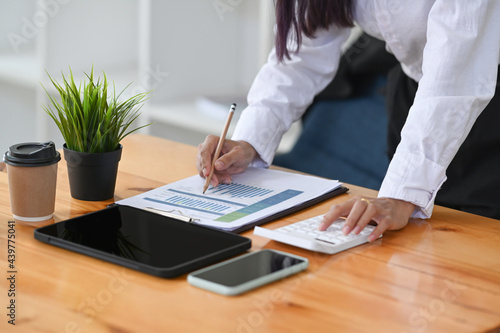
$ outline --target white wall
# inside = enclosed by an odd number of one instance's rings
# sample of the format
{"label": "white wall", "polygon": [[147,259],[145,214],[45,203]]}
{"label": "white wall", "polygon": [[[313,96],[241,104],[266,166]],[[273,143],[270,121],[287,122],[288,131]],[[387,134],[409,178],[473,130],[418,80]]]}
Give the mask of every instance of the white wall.
{"label": "white wall", "polygon": [[[54,140],[58,146],[62,145],[62,139],[49,118],[39,105],[49,103],[40,84],[50,87],[45,70],[57,79],[71,67],[76,77],[81,78],[94,64],[96,73],[106,72],[108,79],[115,81],[119,90],[132,83],[127,91],[129,95],[154,88],[153,96],[144,109],[143,123],[151,120],[158,123],[149,129],[154,134],[193,144],[202,136],[222,127],[216,120],[210,129],[200,125],[192,126],[192,122],[208,123],[197,108],[196,100],[202,96],[227,96],[229,99],[244,96],[271,46],[272,24],[272,0],[14,0],[0,0],[0,102],[0,150],[1,154],[12,144],[20,142]],[[176,130],[172,129],[171,117],[176,118]]]}

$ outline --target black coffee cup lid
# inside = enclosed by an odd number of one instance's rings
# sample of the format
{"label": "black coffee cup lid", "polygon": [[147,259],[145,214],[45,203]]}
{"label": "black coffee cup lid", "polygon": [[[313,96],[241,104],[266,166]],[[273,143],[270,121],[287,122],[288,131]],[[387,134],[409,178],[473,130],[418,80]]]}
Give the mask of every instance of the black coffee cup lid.
{"label": "black coffee cup lid", "polygon": [[61,159],[60,154],[55,148],[54,142],[50,141],[49,142],[39,143],[34,142],[22,143],[11,146],[8,151],[4,153],[3,159],[5,163],[16,166],[43,166],[56,163]]}

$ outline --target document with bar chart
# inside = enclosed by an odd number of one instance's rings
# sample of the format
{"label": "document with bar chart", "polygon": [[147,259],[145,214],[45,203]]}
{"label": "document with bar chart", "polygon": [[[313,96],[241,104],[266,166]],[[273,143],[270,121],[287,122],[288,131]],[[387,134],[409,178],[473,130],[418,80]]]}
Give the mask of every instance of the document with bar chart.
{"label": "document with bar chart", "polygon": [[244,172],[233,176],[233,182],[227,185],[222,184],[214,188],[211,185],[203,195],[202,191],[204,179],[197,175],[175,182],[127,199],[122,200],[116,203],[141,208],[150,208],[192,218],[194,222],[231,231],[242,231],[244,226],[257,224],[269,217],[323,196],[336,190],[340,193],[344,189],[338,181],[311,176],[270,169],[249,168]]}

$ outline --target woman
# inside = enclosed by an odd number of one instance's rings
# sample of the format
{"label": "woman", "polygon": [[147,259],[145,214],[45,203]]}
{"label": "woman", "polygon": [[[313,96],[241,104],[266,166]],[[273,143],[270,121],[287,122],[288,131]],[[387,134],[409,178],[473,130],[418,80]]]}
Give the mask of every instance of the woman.
{"label": "woman", "polygon": [[[365,32],[384,41],[401,65],[391,77],[388,106],[391,125],[389,143],[396,148],[377,198],[355,198],[332,207],[325,216],[321,229],[325,229],[340,216],[348,217],[343,233],[358,233],[372,220],[379,223],[368,239],[373,240],[386,230],[395,230],[405,227],[410,217],[430,218],[435,201],[448,206],[500,218],[500,132],[497,128],[500,123],[499,93],[495,93],[500,55],[500,2],[495,0],[483,1],[457,0],[392,1],[388,0],[336,0],[301,1],[277,0],[276,5],[277,24],[276,47],[254,81],[248,96],[249,106],[242,114],[232,139],[225,142],[222,155],[215,163],[216,174],[211,185],[230,182],[230,175],[242,171],[250,164],[263,167],[270,165],[282,135],[301,115],[317,93],[331,80],[337,70],[342,47],[348,36],[354,20]],[[208,176],[218,138],[210,135],[199,148],[197,167],[202,177]],[[442,185],[444,200],[440,200]]]}

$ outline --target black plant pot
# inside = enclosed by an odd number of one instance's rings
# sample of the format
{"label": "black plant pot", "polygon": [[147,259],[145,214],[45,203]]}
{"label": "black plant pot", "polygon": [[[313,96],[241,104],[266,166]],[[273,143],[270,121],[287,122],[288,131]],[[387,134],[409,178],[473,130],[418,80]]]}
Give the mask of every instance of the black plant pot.
{"label": "black plant pot", "polygon": [[88,201],[98,201],[110,199],[114,196],[115,187],[119,162],[121,158],[122,150],[122,144],[115,151],[103,153],[83,153],[67,149],[66,144],[63,145],[64,157],[67,163],[68,172],[71,195],[73,198]]}

